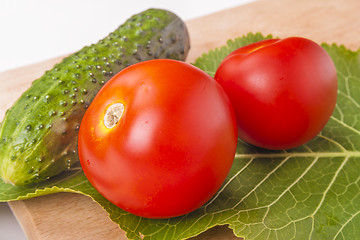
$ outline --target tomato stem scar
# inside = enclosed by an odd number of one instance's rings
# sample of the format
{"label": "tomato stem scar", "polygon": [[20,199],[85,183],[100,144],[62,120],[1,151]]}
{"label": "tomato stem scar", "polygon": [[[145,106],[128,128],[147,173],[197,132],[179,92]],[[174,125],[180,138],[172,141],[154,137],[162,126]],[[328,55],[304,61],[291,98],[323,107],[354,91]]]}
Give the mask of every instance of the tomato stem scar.
{"label": "tomato stem scar", "polygon": [[107,108],[104,118],[104,126],[110,129],[114,127],[119,121],[124,111],[124,105],[121,103],[114,103]]}

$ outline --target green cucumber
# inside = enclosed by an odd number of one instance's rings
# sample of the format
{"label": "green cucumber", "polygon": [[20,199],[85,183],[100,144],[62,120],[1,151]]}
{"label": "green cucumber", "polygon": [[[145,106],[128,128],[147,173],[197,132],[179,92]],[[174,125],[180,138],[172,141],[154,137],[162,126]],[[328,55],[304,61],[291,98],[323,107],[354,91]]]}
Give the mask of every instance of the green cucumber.
{"label": "green cucumber", "polygon": [[77,149],[78,130],[83,116],[87,108],[98,91],[113,75],[129,65],[146,60],[160,58],[167,58],[185,60],[190,47],[188,33],[184,22],[174,14],[166,10],[154,9],[149,9],[130,18],[116,30],[97,43],[86,47],[68,57],[48,71],[41,77],[33,82],[32,86],[24,93],[6,113],[0,128],[0,173],[4,182],[16,185],[23,185],[43,181],[66,171],[70,171],[75,167],[79,168]]}

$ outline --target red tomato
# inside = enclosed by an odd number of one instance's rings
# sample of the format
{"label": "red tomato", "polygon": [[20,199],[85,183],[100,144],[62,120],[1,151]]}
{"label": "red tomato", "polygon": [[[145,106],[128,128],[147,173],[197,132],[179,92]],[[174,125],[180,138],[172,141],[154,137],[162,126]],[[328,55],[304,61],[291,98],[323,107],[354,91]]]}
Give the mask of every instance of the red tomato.
{"label": "red tomato", "polygon": [[299,146],[314,138],[323,128],[329,119],[335,107],[337,96],[337,76],[335,66],[326,51],[319,45],[307,39],[296,37],[292,37],[281,40],[277,39],[266,40],[243,47],[233,52],[222,61],[215,75],[215,79],[221,84],[227,93],[234,107],[237,116],[238,130],[239,137],[249,143],[263,148],[274,149],[287,149]]}
{"label": "red tomato", "polygon": [[[212,197],[223,183],[232,165],[237,143],[237,131],[235,114],[226,93],[216,81],[204,72],[187,63],[173,60],[152,60],[133,65],[125,69],[112,78],[99,92],[86,112],[81,124],[79,135],[79,155],[84,172],[91,184],[107,199],[119,207],[136,215],[151,218],[166,218],[186,214],[198,208]],[[111,119],[115,115],[120,119],[108,122],[107,117]]]}

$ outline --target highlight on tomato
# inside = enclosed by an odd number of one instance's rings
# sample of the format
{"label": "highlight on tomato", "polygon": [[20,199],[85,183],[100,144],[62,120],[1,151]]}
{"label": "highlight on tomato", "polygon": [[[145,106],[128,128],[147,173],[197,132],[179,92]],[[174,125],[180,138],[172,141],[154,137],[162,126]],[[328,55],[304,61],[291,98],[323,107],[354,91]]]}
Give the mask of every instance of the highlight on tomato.
{"label": "highlight on tomato", "polygon": [[198,208],[208,201],[222,185],[231,168],[237,144],[237,130],[235,114],[231,104],[224,90],[214,79],[201,70],[189,64],[180,61],[163,59],[146,61],[130,66],[119,73],[106,83],[96,96],[84,115],[79,132],[79,154],[81,165],[88,180],[104,197],[117,206],[136,215],[149,218],[168,218],[186,214]]}
{"label": "highlight on tomato", "polygon": [[285,149],[294,148],[306,143],[315,137],[325,126],[332,114],[336,104],[337,96],[337,74],[333,61],[324,49],[319,45],[308,39],[297,37],[291,37],[283,39],[270,39],[251,44],[238,49],[228,55],[222,62],[216,72],[215,78],[223,87],[230,98],[236,112],[239,137],[250,144],[267,149]]}

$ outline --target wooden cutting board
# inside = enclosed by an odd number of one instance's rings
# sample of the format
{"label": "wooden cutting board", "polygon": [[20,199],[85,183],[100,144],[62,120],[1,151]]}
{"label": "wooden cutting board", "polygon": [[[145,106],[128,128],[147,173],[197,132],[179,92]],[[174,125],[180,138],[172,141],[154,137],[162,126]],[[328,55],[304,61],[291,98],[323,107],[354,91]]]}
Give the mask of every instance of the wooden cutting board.
{"label": "wooden cutting board", "polygon": [[[360,6],[359,0],[263,0],[223,11],[187,22],[191,38],[192,47],[187,62],[191,62],[203,53],[225,44],[227,40],[252,32],[260,32],[281,37],[294,36],[301,36],[309,38],[319,43],[324,42],[342,44],[353,50],[357,50],[360,46],[360,20],[359,16]],[[29,239],[43,240],[48,239],[126,239],[124,232],[114,223],[109,220],[105,211],[88,197],[76,194],[61,193],[37,198],[9,203]],[[42,75],[44,71],[50,68],[62,58],[58,58],[34,65],[0,73],[0,119],[4,117],[5,110],[10,107],[25,89],[29,87],[32,81]],[[215,227],[193,239],[236,239],[230,230],[226,227]]]}

